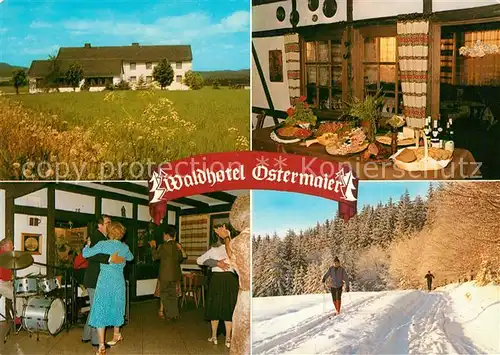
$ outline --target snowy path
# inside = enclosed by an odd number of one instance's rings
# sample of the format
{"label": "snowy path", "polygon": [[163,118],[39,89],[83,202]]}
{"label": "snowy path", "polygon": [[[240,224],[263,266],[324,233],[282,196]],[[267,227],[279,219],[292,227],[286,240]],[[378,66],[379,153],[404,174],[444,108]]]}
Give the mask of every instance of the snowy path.
{"label": "snowy path", "polygon": [[[459,315],[453,308],[457,302],[450,292],[389,291],[372,293],[344,293],[343,300],[342,314],[329,319],[333,308],[330,295],[313,295],[254,299],[253,308],[253,354],[259,354],[397,354],[481,354],[498,352],[497,344],[476,344],[464,334],[464,328]],[[498,334],[500,323],[482,324],[492,334]],[[483,313],[484,306],[477,308],[469,307],[472,312]],[[459,298],[463,295],[456,293],[455,298]]]}

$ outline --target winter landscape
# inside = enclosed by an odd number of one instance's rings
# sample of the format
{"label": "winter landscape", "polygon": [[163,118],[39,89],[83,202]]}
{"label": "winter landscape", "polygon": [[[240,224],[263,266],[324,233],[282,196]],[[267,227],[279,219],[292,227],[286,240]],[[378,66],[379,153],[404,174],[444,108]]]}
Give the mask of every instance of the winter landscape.
{"label": "winter landscape", "polygon": [[[253,348],[255,354],[307,353],[366,354],[439,353],[472,354],[499,353],[500,312],[499,257],[498,216],[500,212],[500,183],[459,182],[453,183],[429,184],[427,193],[403,193],[399,199],[387,198],[381,192],[379,202],[367,204],[347,223],[334,216],[326,221],[311,224],[311,228],[303,228],[273,235],[253,235]],[[333,263],[334,257],[338,257],[349,277],[351,292],[342,292],[342,308],[340,314],[336,314],[331,296],[326,290],[321,278]],[[425,276],[429,270],[434,275],[432,291],[428,292]],[[359,186],[360,202],[364,193],[375,193],[364,183]],[[254,231],[259,229],[259,218],[254,220]],[[410,191],[412,183],[399,183],[407,185]],[[279,230],[279,218],[275,218]]]}

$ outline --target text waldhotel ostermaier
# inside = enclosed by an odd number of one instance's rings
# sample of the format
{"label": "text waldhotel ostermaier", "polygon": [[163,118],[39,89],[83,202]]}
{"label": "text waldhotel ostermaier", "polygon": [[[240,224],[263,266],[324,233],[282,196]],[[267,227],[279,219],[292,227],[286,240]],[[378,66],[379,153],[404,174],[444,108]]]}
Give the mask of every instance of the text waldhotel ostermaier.
{"label": "text waldhotel ostermaier", "polygon": [[[209,169],[198,169],[194,170],[189,174],[182,175],[176,174],[171,175],[165,173],[160,175],[154,172],[152,180],[156,182],[159,176],[162,180],[161,189],[167,192],[171,192],[198,185],[203,185],[208,184],[211,186],[233,181],[246,181],[245,165],[240,165],[235,168],[222,169],[214,172]],[[330,191],[339,192],[341,187],[346,186],[345,178],[340,177],[341,172],[335,173],[331,178],[330,174],[317,175],[313,173],[299,173],[294,171],[278,169],[271,169],[263,165],[259,165],[252,168],[252,178],[257,181],[275,182],[289,184],[298,184],[302,186],[306,186],[313,187]],[[348,173],[350,178],[351,174]]]}

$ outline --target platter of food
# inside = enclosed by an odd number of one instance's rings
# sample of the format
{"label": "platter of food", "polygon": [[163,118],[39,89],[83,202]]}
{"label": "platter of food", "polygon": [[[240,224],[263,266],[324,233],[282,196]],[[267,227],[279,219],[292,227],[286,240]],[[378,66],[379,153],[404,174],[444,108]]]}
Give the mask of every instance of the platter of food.
{"label": "platter of food", "polygon": [[282,125],[273,130],[271,134],[271,139],[277,142],[285,144],[297,143],[308,138],[313,134],[311,130],[302,127],[294,126]]}
{"label": "platter of food", "polygon": [[443,149],[437,148],[428,148],[428,155],[425,157],[424,147],[409,147],[398,150],[398,152],[392,156],[395,165],[403,170],[410,171],[424,171],[439,170],[444,168],[451,162],[454,152]]}
{"label": "platter of food", "polygon": [[326,146],[326,150],[328,154],[342,156],[360,153],[366,149],[369,144],[366,139],[366,136],[362,128],[357,128],[351,130],[348,134],[340,137],[337,135],[337,139],[329,141]]}
{"label": "platter of food", "polygon": [[[411,137],[404,137],[398,134],[398,138],[397,142],[398,146],[407,146],[416,144],[416,139]],[[382,135],[376,136],[376,141],[382,144],[387,145],[391,145],[392,139],[391,134],[386,134],[388,135]]]}

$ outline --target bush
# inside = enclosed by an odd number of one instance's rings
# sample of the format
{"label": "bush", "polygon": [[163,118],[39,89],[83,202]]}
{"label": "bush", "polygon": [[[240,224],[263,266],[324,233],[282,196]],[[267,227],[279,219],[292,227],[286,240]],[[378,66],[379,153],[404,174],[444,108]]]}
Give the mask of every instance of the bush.
{"label": "bush", "polygon": [[90,89],[90,82],[87,80],[86,79],[81,87],[81,91],[89,91]]}
{"label": "bush", "polygon": [[113,91],[114,89],[114,85],[111,83],[107,83],[105,86],[105,90],[109,91]]}
{"label": "bush", "polygon": [[191,89],[194,90],[198,90],[202,88],[204,84],[204,81],[201,75],[190,70],[190,71],[186,72],[183,82],[186,85]]}
{"label": "bush", "polygon": [[121,80],[119,84],[115,85],[114,89],[117,90],[129,90],[131,89],[130,85],[127,81]]}
{"label": "bush", "polygon": [[213,89],[220,89],[220,84],[218,80],[214,80],[212,86]]}

